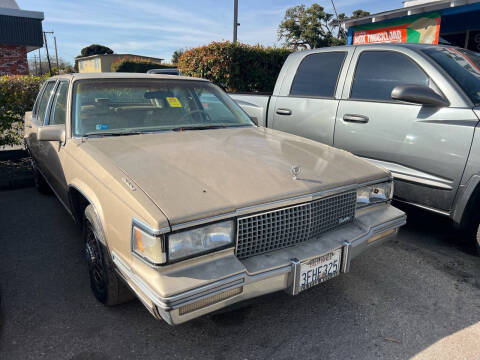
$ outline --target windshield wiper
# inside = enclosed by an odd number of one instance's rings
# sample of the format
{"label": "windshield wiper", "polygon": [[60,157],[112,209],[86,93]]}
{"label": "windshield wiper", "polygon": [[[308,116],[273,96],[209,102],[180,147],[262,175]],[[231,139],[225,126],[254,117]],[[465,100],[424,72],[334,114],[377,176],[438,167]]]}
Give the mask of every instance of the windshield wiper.
{"label": "windshield wiper", "polygon": [[178,131],[195,130],[200,130],[215,129],[226,128],[226,126],[222,125],[207,125],[203,126],[186,126],[173,128],[170,130],[174,131]]}
{"label": "windshield wiper", "polygon": [[95,137],[114,136],[119,136],[136,135],[143,134],[143,132],[137,131],[134,131],[130,132],[103,132],[101,133],[93,132],[82,135],[85,137]]}

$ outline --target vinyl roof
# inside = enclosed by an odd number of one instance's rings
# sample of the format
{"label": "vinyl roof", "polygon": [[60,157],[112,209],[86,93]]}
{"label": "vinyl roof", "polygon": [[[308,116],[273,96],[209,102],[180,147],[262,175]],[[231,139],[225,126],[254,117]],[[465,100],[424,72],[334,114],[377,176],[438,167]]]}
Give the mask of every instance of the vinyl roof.
{"label": "vinyl roof", "polygon": [[203,81],[208,82],[208,80],[203,79],[199,78],[182,76],[172,75],[158,74],[136,73],[113,73],[107,72],[103,73],[80,73],[57,75],[50,79],[65,78],[76,80],[89,79],[158,79],[180,80],[199,81]]}

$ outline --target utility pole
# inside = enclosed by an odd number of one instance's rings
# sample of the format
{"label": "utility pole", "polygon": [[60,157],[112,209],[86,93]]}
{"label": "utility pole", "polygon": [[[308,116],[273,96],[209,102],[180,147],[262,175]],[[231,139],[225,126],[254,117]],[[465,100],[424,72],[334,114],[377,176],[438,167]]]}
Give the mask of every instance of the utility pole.
{"label": "utility pole", "polygon": [[37,62],[36,55],[33,55],[34,59],[34,71],[35,75],[39,75],[38,74]]}
{"label": "utility pole", "polygon": [[39,63],[39,71],[40,75],[43,75],[42,68],[41,59],[41,55],[40,48],[38,49]]}
{"label": "utility pole", "polygon": [[237,41],[237,28],[240,24],[238,22],[238,0],[234,0],[234,13],[233,32],[233,43],[236,43]]}
{"label": "utility pole", "polygon": [[57,45],[56,38],[54,35],[54,40],[55,52],[56,60],[57,74],[60,74],[59,63],[58,58]]}
{"label": "utility pole", "polygon": [[338,15],[334,2],[334,0],[331,0],[332,5],[337,19],[338,21]]}
{"label": "utility pole", "polygon": [[43,32],[44,39],[46,51],[46,53],[49,69],[50,75],[52,72],[51,63],[49,55],[47,39],[46,34],[48,33],[53,34],[53,32]]}

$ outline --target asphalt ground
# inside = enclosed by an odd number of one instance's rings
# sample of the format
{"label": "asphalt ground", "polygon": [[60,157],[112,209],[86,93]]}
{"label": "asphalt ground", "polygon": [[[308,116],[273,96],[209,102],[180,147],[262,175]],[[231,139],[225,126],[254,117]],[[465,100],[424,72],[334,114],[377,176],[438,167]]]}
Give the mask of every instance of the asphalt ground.
{"label": "asphalt ground", "polygon": [[[174,327],[153,318],[138,300],[109,309],[97,302],[90,291],[81,233],[55,197],[38,194],[33,188],[0,192],[0,359],[262,359],[408,359],[457,334],[455,344],[459,345],[452,356],[440,349],[445,358],[477,358],[477,349],[471,343],[463,345],[463,331],[480,326],[480,258],[475,256],[473,249],[451,225],[447,219],[408,207],[408,225],[402,228],[396,240],[377,248],[353,261],[351,271],[293,297],[281,292],[260,298],[249,307],[223,314],[211,315]],[[469,349],[469,357],[461,355]]]}

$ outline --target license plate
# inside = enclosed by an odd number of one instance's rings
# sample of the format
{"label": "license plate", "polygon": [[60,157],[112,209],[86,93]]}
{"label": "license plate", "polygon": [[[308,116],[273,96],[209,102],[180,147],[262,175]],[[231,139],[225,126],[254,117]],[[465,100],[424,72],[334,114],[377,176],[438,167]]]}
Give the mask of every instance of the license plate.
{"label": "license plate", "polygon": [[341,259],[342,249],[338,249],[334,251],[308,261],[301,264],[300,269],[299,291],[305,290],[313,286],[326,281],[336,276],[340,273]]}

